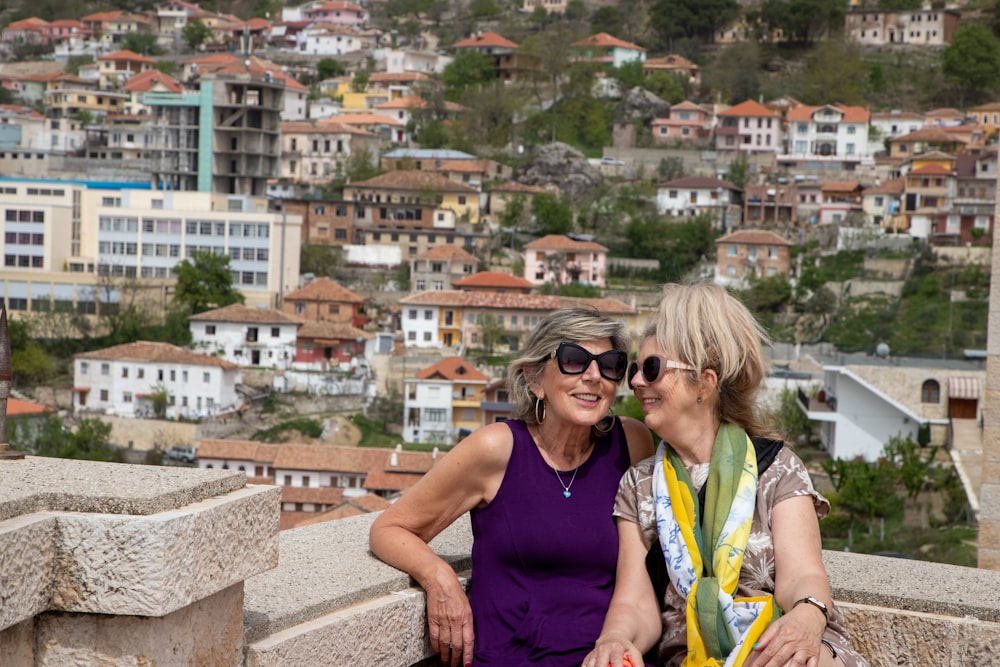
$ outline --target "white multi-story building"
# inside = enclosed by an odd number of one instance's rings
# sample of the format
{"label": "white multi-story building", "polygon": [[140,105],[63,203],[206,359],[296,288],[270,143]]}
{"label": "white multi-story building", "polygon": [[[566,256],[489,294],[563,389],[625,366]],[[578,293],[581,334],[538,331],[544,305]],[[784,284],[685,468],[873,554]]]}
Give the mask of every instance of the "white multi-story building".
{"label": "white multi-story building", "polygon": [[779,160],[821,160],[847,162],[858,162],[871,156],[868,134],[871,113],[865,108],[840,105],[830,105],[816,106],[800,105],[789,110],[786,117],[787,125],[787,154],[782,156]]}
{"label": "white multi-story building", "polygon": [[[3,268],[0,281],[11,311],[35,309],[25,300],[64,301],[52,285],[79,281],[80,275],[69,278],[66,274],[89,274],[95,286],[107,278],[170,279],[175,266],[198,250],[229,256],[234,285],[243,292],[249,305],[275,305],[278,294],[298,285],[301,216],[270,211],[266,198],[196,192],[161,191],[134,184],[110,189],[103,183],[0,178],[0,229],[3,233]],[[27,272],[29,280],[7,274],[13,270]],[[43,293],[34,291],[33,285],[47,285]]]}
{"label": "white multi-story building", "polygon": [[189,319],[189,327],[192,334],[192,346],[209,354],[214,354],[237,365],[281,369],[289,369],[295,354],[298,329],[303,323],[278,310],[259,308],[249,308],[240,304],[231,305],[193,315]]}
{"label": "white multi-story building", "polygon": [[405,390],[404,395],[404,439],[408,442],[449,444],[454,443],[452,389],[453,379],[441,376],[434,376],[425,378],[413,377],[404,379]]}
{"label": "white multi-story building", "polygon": [[165,418],[179,417],[196,418],[234,410],[237,406],[236,385],[241,382],[239,368],[234,364],[219,358],[160,342],[140,341],[75,355],[74,361],[73,409],[76,413],[91,411],[122,417],[153,416],[154,410],[152,396],[162,391],[166,392],[167,404]]}

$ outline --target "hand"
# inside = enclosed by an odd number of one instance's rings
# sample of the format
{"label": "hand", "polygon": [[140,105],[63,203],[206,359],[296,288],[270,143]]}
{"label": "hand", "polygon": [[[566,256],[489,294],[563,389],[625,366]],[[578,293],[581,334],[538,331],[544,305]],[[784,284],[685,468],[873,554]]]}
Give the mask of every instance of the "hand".
{"label": "hand", "polygon": [[440,656],[442,664],[455,667],[471,664],[473,655],[474,639],[471,608],[466,595],[456,580],[454,590],[442,591],[435,593],[427,592],[427,613],[429,634],[432,650]]}
{"label": "hand", "polygon": [[747,663],[748,667],[818,667],[821,643],[827,621],[821,611],[810,605],[799,605],[774,622],[761,636]]}
{"label": "hand", "polygon": [[597,641],[594,648],[583,661],[582,667],[640,667],[644,665],[642,654],[633,643],[624,638],[613,635],[602,635]]}

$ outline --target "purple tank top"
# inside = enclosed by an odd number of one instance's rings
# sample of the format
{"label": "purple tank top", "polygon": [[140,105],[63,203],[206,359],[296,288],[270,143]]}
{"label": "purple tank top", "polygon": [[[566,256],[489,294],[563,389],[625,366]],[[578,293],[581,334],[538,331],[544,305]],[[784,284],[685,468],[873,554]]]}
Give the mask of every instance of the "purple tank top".
{"label": "purple tank top", "polygon": [[[579,468],[567,499],[552,468],[544,461],[523,421],[506,421],[513,434],[513,450],[502,482],[491,504],[471,511],[473,538],[470,598],[476,639],[473,667],[492,665],[544,665],[556,667],[579,666],[598,638],[613,591],[619,538],[612,513],[619,480],[631,463],[621,422],[616,418],[613,430],[598,440],[589,458]],[[572,475],[563,473],[563,484],[568,484]]]}

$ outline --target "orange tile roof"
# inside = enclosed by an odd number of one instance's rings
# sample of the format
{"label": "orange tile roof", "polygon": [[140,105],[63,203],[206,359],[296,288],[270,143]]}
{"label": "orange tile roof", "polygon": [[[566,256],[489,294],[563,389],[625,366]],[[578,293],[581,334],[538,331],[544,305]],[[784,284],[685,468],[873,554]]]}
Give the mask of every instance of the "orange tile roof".
{"label": "orange tile roof", "polygon": [[751,245],[775,245],[790,246],[793,244],[774,232],[761,230],[740,230],[724,236],[716,240],[716,244],[729,243],[741,243]]}
{"label": "orange tile roof", "polygon": [[10,396],[7,400],[7,409],[6,414],[11,417],[34,415],[40,415],[54,411],[53,408],[14,397]]}
{"label": "orange tile roof", "polygon": [[171,363],[218,367],[225,369],[238,369],[237,365],[214,356],[199,353],[166,343],[145,341],[138,341],[94,351],[76,354],[73,358],[99,360],[153,362],[158,363]]}
{"label": "orange tile roof", "polygon": [[865,189],[864,193],[866,196],[873,195],[889,195],[900,194],[905,191],[905,179],[901,177],[899,178],[891,179],[880,185],[870,187]]}
{"label": "orange tile roof", "polygon": [[986,111],[984,112],[996,111],[1000,111],[1000,102],[990,102],[984,104],[969,108],[968,111],[979,112]]}
{"label": "orange tile roof", "polygon": [[114,11],[98,12],[80,18],[80,20],[84,22],[91,22],[102,21],[100,22],[112,21],[118,18],[124,14],[124,12],[120,10],[112,10]]}
{"label": "orange tile roof", "polygon": [[424,190],[428,189],[440,192],[454,192],[466,194],[478,194],[479,191],[475,188],[452,180],[436,172],[417,170],[394,170],[367,180],[354,183],[352,187],[401,190]]}
{"label": "orange tile roof", "polygon": [[470,276],[458,280],[452,281],[452,286],[463,287],[500,287],[523,288],[533,288],[534,284],[523,278],[505,272],[489,271],[480,271]]}
{"label": "orange tile roof", "polygon": [[250,308],[242,304],[232,304],[227,306],[207,311],[189,316],[188,321],[206,321],[257,324],[301,324],[300,321],[278,310],[266,308]]}
{"label": "orange tile roof", "polygon": [[502,293],[482,291],[433,290],[409,295],[398,300],[400,305],[421,305],[452,306],[479,309],[550,312],[559,308],[576,307],[591,307],[607,314],[626,315],[636,315],[636,309],[616,299],[603,298],[568,297],[553,295],[510,293]]}
{"label": "orange tile roof", "polygon": [[394,127],[402,127],[405,125],[399,120],[382,114],[366,113],[347,113],[316,120],[318,124],[331,122],[340,123],[351,125],[386,125]]}
{"label": "orange tile roof", "polygon": [[586,241],[578,241],[563,235],[554,234],[550,234],[530,242],[524,245],[524,249],[537,250],[563,250],[605,252],[609,249],[597,243]]}
{"label": "orange tile roof", "polygon": [[948,129],[937,126],[926,126],[902,136],[891,139],[891,143],[906,143],[920,141],[938,143],[951,143],[960,142],[961,140],[949,133]]}
{"label": "orange tile roof", "polygon": [[453,356],[445,358],[438,362],[417,372],[415,376],[419,379],[427,379],[446,380],[466,382],[486,382],[489,378],[462,357]]}
{"label": "orange tile roof", "polygon": [[130,77],[123,89],[127,92],[147,92],[157,85],[161,85],[166,88],[169,92],[176,93],[182,92],[183,88],[177,80],[170,76],[155,69],[151,69],[137,74]]}
{"label": "orange tile roof", "polygon": [[733,117],[780,117],[778,112],[752,100],[746,100],[719,113],[718,116]]}
{"label": "orange tile roof", "polygon": [[652,69],[663,68],[699,69],[698,65],[680,55],[671,54],[658,58],[647,58],[643,63],[643,67]]}
{"label": "orange tile roof", "polygon": [[515,49],[519,48],[517,44],[493,32],[483,32],[473,37],[454,43],[452,48],[470,48],[499,47]]}
{"label": "orange tile roof", "polygon": [[357,304],[364,303],[366,299],[328,277],[321,277],[315,279],[306,285],[285,295],[284,300],[303,301],[334,302]]}
{"label": "orange tile roof", "polygon": [[150,64],[155,64],[157,60],[136,53],[129,50],[120,50],[109,54],[98,57],[98,60],[103,61],[110,61],[123,60],[140,62]]}
{"label": "orange tile roof", "polygon": [[421,72],[399,72],[395,73],[385,72],[375,72],[370,75],[368,79],[369,83],[390,83],[394,82],[405,83],[410,83],[427,81],[431,80],[429,76]]}
{"label": "orange tile roof", "polygon": [[343,489],[336,487],[303,487],[281,486],[281,502],[302,503],[309,503],[327,505],[339,505],[343,500]]}
{"label": "orange tile roof", "polygon": [[[374,494],[369,493],[363,496],[350,498],[345,501],[350,504],[368,512],[380,511],[386,509],[391,503],[386,499]],[[388,488],[395,488],[393,487],[385,487]]]}
{"label": "orange tile roof", "polygon": [[817,110],[825,108],[832,108],[838,110],[843,114],[842,121],[850,123],[867,123],[870,118],[870,114],[868,110],[862,107],[841,105],[823,105],[817,106],[802,105],[789,109],[787,116],[787,120],[792,121],[807,121],[812,120],[814,114]]}
{"label": "orange tile roof", "polygon": [[358,329],[346,323],[325,321],[309,321],[303,323],[297,333],[298,339],[354,340],[359,338],[367,340],[374,338],[375,334]]}
{"label": "orange tile roof", "polygon": [[455,260],[467,262],[478,263],[478,259],[474,256],[460,247],[452,244],[443,244],[430,249],[421,254],[417,255],[416,259],[432,259]]}
{"label": "orange tile roof", "polygon": [[380,469],[387,454],[387,450],[365,448],[283,443],[279,449],[272,468],[288,470],[309,470],[327,472],[342,472],[365,473],[374,469]]}
{"label": "orange tile roof", "polygon": [[572,44],[570,46],[587,46],[614,47],[646,52],[645,48],[639,46],[615,37],[604,32],[594,34]]}
{"label": "orange tile roof", "polygon": [[281,123],[281,134],[347,134],[366,137],[377,137],[377,135],[362,128],[343,123],[326,121],[322,122],[318,122],[314,120],[301,120],[297,121],[286,121]]}
{"label": "orange tile roof", "polygon": [[29,30],[40,31],[51,24],[43,19],[36,17],[30,17],[24,19],[12,22],[4,28],[4,31]]}
{"label": "orange tile roof", "polygon": [[953,171],[937,164],[927,164],[912,170],[908,174],[921,175],[953,175]]}

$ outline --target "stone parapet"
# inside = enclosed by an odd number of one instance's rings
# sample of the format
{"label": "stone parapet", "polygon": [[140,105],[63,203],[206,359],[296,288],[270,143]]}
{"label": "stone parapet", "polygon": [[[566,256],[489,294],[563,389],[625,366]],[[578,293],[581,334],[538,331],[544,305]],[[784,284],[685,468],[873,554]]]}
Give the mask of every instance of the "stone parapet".
{"label": "stone parapet", "polygon": [[[33,457],[0,464],[0,665],[102,664],[111,666],[136,664],[136,656],[228,655],[229,659],[162,664],[203,664],[238,665],[242,654],[243,580],[277,565],[280,488],[268,486],[247,486],[243,472],[113,464]],[[184,646],[164,651],[171,638]]]}

